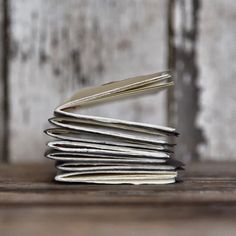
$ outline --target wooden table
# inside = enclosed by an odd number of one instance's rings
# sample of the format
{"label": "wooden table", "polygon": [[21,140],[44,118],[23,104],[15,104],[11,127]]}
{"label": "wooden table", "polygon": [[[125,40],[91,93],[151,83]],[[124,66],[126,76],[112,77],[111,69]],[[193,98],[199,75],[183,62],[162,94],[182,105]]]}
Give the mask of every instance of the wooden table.
{"label": "wooden table", "polygon": [[117,186],[105,185],[59,184],[52,181],[55,171],[51,163],[36,165],[0,165],[0,235],[8,236],[19,235],[94,235],[98,236],[103,235],[177,235],[181,236],[188,235],[236,235],[236,163],[209,162],[192,164],[188,166],[184,176],[184,182],[162,186],[147,185],[141,186],[121,185]]}

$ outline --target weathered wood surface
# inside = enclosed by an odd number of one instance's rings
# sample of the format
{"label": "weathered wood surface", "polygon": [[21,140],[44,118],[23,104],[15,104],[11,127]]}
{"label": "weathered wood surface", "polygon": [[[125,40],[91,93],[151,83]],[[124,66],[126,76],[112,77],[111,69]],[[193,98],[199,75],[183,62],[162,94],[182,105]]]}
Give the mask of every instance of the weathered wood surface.
{"label": "weathered wood surface", "polygon": [[120,79],[134,75],[155,72],[169,67],[175,70],[177,87],[168,94],[128,102],[94,109],[94,114],[159,124],[165,124],[167,120],[178,129],[181,134],[176,152],[178,158],[186,161],[206,159],[235,159],[236,148],[234,138],[236,132],[235,83],[234,74],[236,70],[234,63],[236,53],[234,43],[236,38],[235,23],[236,2],[232,0],[221,1],[199,0],[146,0],[128,0],[124,1],[110,0],[66,0],[34,0],[0,0],[0,152],[5,161],[19,162],[26,161],[43,161],[44,144],[47,139],[41,131],[48,127],[47,118],[51,116],[53,109],[76,90],[82,87]]}
{"label": "weathered wood surface", "polygon": [[[141,236],[146,235],[157,236],[155,235],[172,236],[197,236],[201,235],[208,236],[235,235],[235,216],[229,212],[227,217],[222,216],[222,209],[212,212],[212,219],[208,217],[203,217],[205,209],[192,208],[191,210],[196,212],[196,216],[201,211],[200,217],[189,217],[188,215],[182,218],[175,215],[173,220],[171,212],[177,212],[181,213],[188,212],[188,208],[171,207],[166,209],[153,207],[146,208],[140,207],[138,209],[122,207],[113,208],[105,207],[64,207],[60,208],[50,207],[32,207],[28,208],[9,208],[1,209],[0,218],[0,225],[1,233],[5,236],[25,235],[26,236],[34,235],[38,236],[53,235],[88,235],[105,236],[136,235]],[[164,212],[171,210],[167,217]]]}
{"label": "weathered wood surface", "polygon": [[8,66],[9,46],[9,36],[8,32],[9,28],[8,9],[8,4],[5,0],[0,0],[0,162],[7,162],[8,156],[8,152],[9,130],[9,108],[8,104],[9,100],[9,96],[8,75]]}
{"label": "weathered wood surface", "polygon": [[170,0],[168,9],[169,13],[168,20],[168,39],[169,53],[168,62],[169,66],[174,70],[176,77],[176,88],[168,93],[168,110],[169,124],[177,127],[181,134],[177,148],[176,155],[183,160],[188,161],[195,159],[217,159],[222,160],[235,158],[235,142],[233,138],[236,133],[236,128],[235,124],[236,116],[236,109],[234,105],[236,97],[234,92],[236,85],[236,81],[234,77],[236,70],[234,62],[236,53],[235,44],[236,37],[235,22],[236,2],[232,0],[222,1],[221,0],[212,2],[211,0],[202,1],[194,0]]}
{"label": "weathered wood surface", "polygon": [[54,205],[63,204],[75,205],[94,204],[111,204],[115,202],[118,204],[152,204],[157,205],[170,203],[177,204],[183,204],[195,202],[201,204],[208,204],[212,202],[221,201],[224,203],[228,203],[236,201],[235,186],[236,188],[236,174],[234,162],[225,164],[219,163],[203,163],[187,166],[187,171],[184,175],[184,181],[173,185],[157,186],[150,185],[142,186],[138,186],[122,185],[118,186],[100,185],[93,185],[59,184],[54,182],[53,179],[55,172],[53,165],[34,165],[30,164],[26,165],[11,165],[13,166],[4,165],[0,166],[0,190],[2,191],[0,197],[0,205],[13,204],[50,204]]}
{"label": "weathered wood surface", "polygon": [[88,235],[121,235],[155,235],[159,233],[163,235],[205,235],[234,235],[236,228],[235,224],[236,216],[236,167],[235,162],[225,163],[204,162],[199,164],[192,164],[187,167],[183,182],[177,184],[161,186],[141,186],[121,185],[117,186],[105,185],[99,185],[59,184],[52,181],[54,170],[53,165],[18,165],[0,165],[0,232],[4,235],[50,235],[54,233],[58,235],[68,234],[73,235],[83,234]]}
{"label": "weathered wood surface", "polygon": [[[42,132],[48,125],[47,119],[52,116],[54,108],[80,88],[142,74],[151,73],[165,69],[165,32],[166,6],[164,0],[158,1],[153,0],[143,1],[124,1],[108,0],[98,1],[52,0],[48,1],[38,0],[34,1],[28,0],[23,1],[11,0],[11,34],[12,42],[11,49],[10,72],[9,77],[11,90],[10,105],[11,116],[10,125],[10,158],[12,162],[28,160],[35,161],[43,160],[43,155],[46,139]],[[140,120],[162,124],[165,122],[165,95],[163,94],[157,97],[134,100],[130,102],[110,106],[106,109],[96,108],[94,114],[108,116],[139,121]],[[35,160],[35,153],[42,153],[42,158]]]}
{"label": "weathered wood surface", "polygon": [[176,156],[184,161],[199,160],[198,146],[205,141],[203,135],[202,130],[196,125],[197,117],[200,111],[199,102],[200,104],[200,97],[198,84],[199,70],[197,63],[197,47],[199,28],[199,16],[202,7],[200,0],[175,0],[173,1],[169,0],[169,7],[169,67],[173,69],[175,76],[175,86],[174,90],[170,90],[168,96],[168,102],[169,124],[176,127],[181,134],[179,138],[178,145],[176,148]]}
{"label": "weathered wood surface", "polygon": [[235,103],[236,99],[236,95],[235,91],[236,87],[236,79],[235,81],[236,67],[235,63],[236,55],[236,49],[235,45],[236,37],[235,23],[236,19],[236,1],[230,0],[222,1],[218,0],[213,2],[210,0],[202,1],[202,10],[200,16],[198,52],[198,63],[200,72],[199,77],[199,82],[201,90],[201,106],[202,110],[198,116],[198,124],[204,131],[206,139],[206,143],[199,148],[203,159],[209,158],[221,160],[226,158],[231,159],[235,159],[236,147],[235,143],[236,127],[235,123],[236,119],[236,108]]}
{"label": "weathered wood surface", "polygon": [[[0,149],[1,157],[0,161],[4,161],[2,159],[2,157],[7,157],[4,155],[4,151],[3,144],[5,136],[4,127],[4,120],[5,122],[4,115],[4,99],[5,95],[4,90],[4,86],[5,82],[3,74],[3,63],[2,63],[4,58],[3,55],[3,48],[0,44],[0,112],[1,110],[0,117]],[[1,0],[0,3],[0,42],[2,42],[4,33],[3,31],[4,27],[3,28],[4,22],[3,21],[4,16],[3,11],[3,0]]]}

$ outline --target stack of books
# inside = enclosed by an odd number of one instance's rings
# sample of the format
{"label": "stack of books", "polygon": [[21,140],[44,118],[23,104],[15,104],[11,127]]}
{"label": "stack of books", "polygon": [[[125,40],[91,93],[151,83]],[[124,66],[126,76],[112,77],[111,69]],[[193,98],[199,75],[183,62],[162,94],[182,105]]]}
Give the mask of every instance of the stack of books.
{"label": "stack of books", "polygon": [[172,76],[169,71],[159,73],[131,78],[106,84],[96,87],[91,87],[80,90],[69,100],[55,109],[53,118],[48,121],[55,126],[44,131],[55,140],[48,142],[48,149],[45,156],[56,161],[57,174],[54,180],[66,182],[109,184],[167,184],[176,182],[179,170],[183,169],[183,164],[173,158],[173,148],[175,144],[168,142],[169,138],[178,136],[176,129],[172,128],[103,117],[91,116],[78,114],[79,109],[134,96],[143,95],[149,93],[155,93],[173,85]]}

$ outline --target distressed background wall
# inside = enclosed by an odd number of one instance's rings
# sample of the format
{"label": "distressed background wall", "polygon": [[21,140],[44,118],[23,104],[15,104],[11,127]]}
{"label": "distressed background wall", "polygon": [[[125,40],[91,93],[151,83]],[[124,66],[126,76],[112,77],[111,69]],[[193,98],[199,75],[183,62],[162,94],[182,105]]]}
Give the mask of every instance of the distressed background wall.
{"label": "distressed background wall", "polygon": [[159,124],[167,124],[177,127],[181,134],[177,151],[178,158],[185,161],[209,159],[236,159],[236,147],[234,139],[236,133],[235,80],[236,67],[234,62],[236,58],[236,31],[235,27],[236,13],[236,2],[232,0],[203,0],[127,0],[123,1],[111,0],[0,0],[0,141],[0,160],[14,162],[27,161],[43,161],[46,138],[41,131],[49,126],[47,120],[51,115],[54,108],[78,88],[133,76],[172,68],[176,75],[176,85],[174,90],[154,96],[96,109],[96,114]]}

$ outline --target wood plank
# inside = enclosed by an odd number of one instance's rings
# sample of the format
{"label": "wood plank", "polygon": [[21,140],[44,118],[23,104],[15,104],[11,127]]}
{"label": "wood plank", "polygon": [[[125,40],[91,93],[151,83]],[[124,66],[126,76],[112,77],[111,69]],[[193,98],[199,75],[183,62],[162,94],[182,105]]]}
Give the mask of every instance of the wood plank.
{"label": "wood plank", "polygon": [[176,150],[176,157],[185,161],[197,160],[199,159],[199,155],[197,147],[204,142],[202,130],[198,127],[196,122],[199,110],[199,90],[198,86],[199,68],[197,58],[198,28],[199,27],[200,1],[190,0],[176,0],[172,1],[169,1],[169,21],[168,25],[169,39],[169,59],[168,63],[170,68],[172,68],[175,74],[175,89],[168,92],[168,108],[169,126],[175,126],[180,133]]}
{"label": "wood plank", "polygon": [[[40,207],[40,208],[31,207],[29,208],[15,208],[1,209],[0,216],[0,229],[2,234],[7,236],[22,235],[92,235],[130,235],[155,235],[159,234],[164,235],[186,236],[190,235],[194,236],[201,235],[213,236],[218,235],[234,235],[236,229],[235,224],[235,215],[229,213],[227,218],[224,213],[222,216],[222,210],[213,210],[210,218],[206,210],[201,209],[201,214],[197,217],[188,217],[190,213],[184,214],[189,210],[184,208],[170,208],[170,214],[161,216],[166,209],[163,211],[159,208],[137,210],[121,208],[86,208],[81,207],[65,208]],[[194,208],[195,212],[198,214],[200,212],[198,208]],[[175,217],[170,216],[174,214]]]}
{"label": "wood plank", "polygon": [[176,205],[196,204],[195,205],[213,205],[219,202],[224,205],[236,204],[236,178],[235,163],[204,163],[202,164],[189,166],[187,171],[184,176],[184,181],[176,184],[163,186],[147,185],[140,186],[122,185],[114,186],[110,185],[78,184],[61,184],[53,182],[53,176],[55,173],[53,166],[39,165],[17,165],[13,166],[3,165],[0,168],[1,177],[0,180],[0,205],[33,205],[37,204],[44,205],[62,205],[66,206],[99,205],[110,206],[114,204],[117,205],[145,206]]}
{"label": "wood plank", "polygon": [[4,25],[3,20],[3,0],[1,0],[0,3],[0,31],[1,29],[0,37],[1,35],[0,42],[0,109],[1,113],[0,120],[0,153],[1,153],[0,157],[1,157],[0,161],[3,161],[4,157],[5,157],[3,149],[4,149],[4,145],[3,145],[5,137],[4,126],[4,120],[5,122],[4,115],[4,98],[5,92],[4,94],[5,81],[3,75],[3,58],[4,60],[3,51],[3,29],[4,28],[3,25]]}
{"label": "wood plank", "polygon": [[0,162],[7,162],[8,160],[8,155],[9,127],[9,95],[8,76],[8,72],[9,42],[9,32],[8,34],[9,26],[9,21],[8,17],[9,17],[8,13],[9,13],[8,1],[1,0],[0,3]]}
{"label": "wood plank", "polygon": [[236,71],[235,59],[236,51],[235,43],[236,39],[235,22],[236,2],[232,0],[220,1],[221,0],[214,1],[214,5],[211,0],[202,1],[202,11],[200,16],[199,31],[199,38],[198,49],[199,47],[198,59],[200,70],[199,83],[202,90],[201,95],[201,104],[202,110],[199,114],[198,124],[204,131],[207,142],[199,148],[203,158],[224,160],[228,159],[232,160],[236,158],[236,148],[234,139],[236,132],[235,119],[236,121],[236,109],[235,105],[236,95],[235,91],[236,85],[235,75]]}
{"label": "wood plank", "polygon": [[[80,88],[137,75],[159,71],[165,69],[165,33],[166,5],[164,0],[158,1],[153,0],[141,1],[129,1],[104,0],[100,1],[52,0],[47,1],[39,0],[34,1],[28,0],[23,1],[11,0],[11,18],[12,56],[10,62],[10,85],[11,95],[10,104],[11,108],[10,139],[10,155],[12,163],[27,160],[42,162],[46,139],[42,132],[48,125],[47,119],[52,115],[53,109],[76,90]],[[160,124],[165,123],[165,93],[159,96],[148,97],[143,100],[138,99],[125,103],[94,109],[94,113],[101,115]],[[36,157],[34,153],[43,153]]]}
{"label": "wood plank", "polygon": [[0,232],[4,235],[50,235],[54,234],[61,235],[76,235],[80,234],[87,235],[108,235],[155,235],[159,233],[163,235],[199,235],[199,231],[202,235],[233,235],[236,229],[235,223],[236,217],[236,167],[235,162],[204,162],[189,165],[185,174],[184,182],[165,186],[141,186],[121,185],[117,186],[105,185],[59,184],[52,181],[54,170],[52,165],[48,164],[34,165],[30,164],[24,165],[0,165]]}

